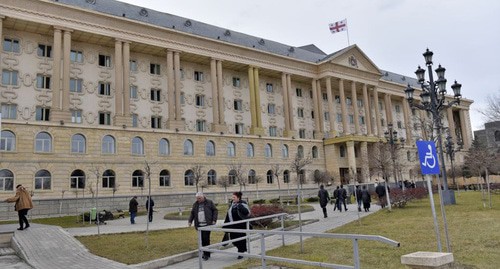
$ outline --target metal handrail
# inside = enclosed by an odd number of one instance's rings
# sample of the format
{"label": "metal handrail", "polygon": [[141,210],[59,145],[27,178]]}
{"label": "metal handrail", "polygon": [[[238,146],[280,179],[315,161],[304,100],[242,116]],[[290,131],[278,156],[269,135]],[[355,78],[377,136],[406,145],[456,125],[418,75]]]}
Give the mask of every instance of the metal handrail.
{"label": "metal handrail", "polygon": [[[391,239],[382,236],[374,235],[345,234],[323,233],[284,231],[284,217],[287,213],[282,213],[261,217],[248,219],[240,221],[209,226],[201,227],[198,228],[199,257],[199,268],[203,268],[202,261],[202,252],[205,251],[230,255],[261,259],[261,264],[262,268],[266,268],[266,261],[269,260],[317,266],[320,267],[345,269],[349,268],[360,269],[360,264],[358,240],[364,240],[375,241],[394,246],[399,247],[400,243]],[[354,266],[310,261],[279,257],[266,255],[265,237],[273,235],[281,235],[283,247],[285,244],[284,236],[299,236],[342,239],[352,240],[353,246],[353,250]],[[261,254],[251,254],[249,245],[248,248],[248,253],[235,253],[227,250],[215,249],[214,248],[228,243],[254,237],[258,234],[261,242]],[[242,233],[248,234],[246,236],[218,243],[203,247],[201,241],[201,231],[229,232]],[[249,230],[249,223],[252,221],[271,218],[280,217],[282,223],[281,227],[271,230]],[[239,229],[219,228],[216,226],[224,226],[239,223],[247,223],[247,229]],[[248,245],[250,244],[248,239]]]}

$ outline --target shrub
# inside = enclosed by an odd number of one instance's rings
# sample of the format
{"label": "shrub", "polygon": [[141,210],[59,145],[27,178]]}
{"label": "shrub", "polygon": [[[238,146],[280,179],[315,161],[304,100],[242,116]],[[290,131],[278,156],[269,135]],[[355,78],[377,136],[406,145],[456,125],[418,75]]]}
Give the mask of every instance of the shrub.
{"label": "shrub", "polygon": [[[284,213],[284,209],[276,205],[255,205],[251,207],[251,211],[252,217],[258,217],[267,216],[275,214]],[[274,220],[271,218],[267,218],[269,219],[265,219],[254,221],[252,221],[251,225],[257,225],[263,227],[267,227]]]}
{"label": "shrub", "polygon": [[259,200],[255,200],[251,203],[256,204],[264,204],[265,203],[265,199],[257,199]]}
{"label": "shrub", "polygon": [[404,207],[408,201],[416,199],[421,199],[427,196],[427,191],[425,188],[421,187],[416,187],[418,188],[408,188],[403,191],[400,189],[391,189],[390,191],[390,195],[391,203],[399,207]]}
{"label": "shrub", "polygon": [[272,199],[271,200],[270,198],[269,203],[274,204],[279,204],[280,203],[280,199],[278,198],[274,198]]}
{"label": "shrub", "polygon": [[306,202],[312,202],[310,203],[314,202],[318,202],[319,201],[319,197],[308,197],[310,198],[306,198]]}

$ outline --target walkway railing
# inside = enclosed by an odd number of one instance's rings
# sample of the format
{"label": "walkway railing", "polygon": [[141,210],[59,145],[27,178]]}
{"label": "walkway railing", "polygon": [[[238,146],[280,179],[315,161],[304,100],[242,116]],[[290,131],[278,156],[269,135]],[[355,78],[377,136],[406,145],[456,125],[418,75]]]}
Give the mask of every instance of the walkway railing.
{"label": "walkway railing", "polygon": [[[267,260],[316,266],[320,267],[346,269],[350,268],[359,269],[360,265],[359,249],[358,240],[376,241],[396,247],[400,247],[400,243],[382,236],[372,235],[344,234],[322,233],[301,232],[289,231],[284,231],[284,220],[287,213],[282,213],[261,217],[248,219],[234,222],[202,227],[198,227],[198,235],[199,269],[203,268],[202,259],[202,255],[203,251],[218,253],[235,256],[241,256],[260,259],[262,268],[267,268],[266,265]],[[285,246],[285,236],[300,236],[324,238],[330,238],[351,240],[353,245],[353,253],[354,265],[344,265],[287,258],[266,255],[266,244],[265,237],[281,234],[282,240],[282,245]],[[227,232],[244,233],[247,236],[213,244],[203,247],[201,240],[201,231]],[[250,240],[247,240],[248,248],[248,253],[243,253],[233,252],[227,249],[220,249],[220,247],[232,242],[247,239],[252,239],[255,238],[260,238],[260,254],[252,254],[250,251]],[[250,222],[270,218],[280,218],[281,222],[281,227],[271,230],[250,230]],[[237,229],[219,228],[219,226],[237,224],[240,223],[246,223],[248,229]]]}

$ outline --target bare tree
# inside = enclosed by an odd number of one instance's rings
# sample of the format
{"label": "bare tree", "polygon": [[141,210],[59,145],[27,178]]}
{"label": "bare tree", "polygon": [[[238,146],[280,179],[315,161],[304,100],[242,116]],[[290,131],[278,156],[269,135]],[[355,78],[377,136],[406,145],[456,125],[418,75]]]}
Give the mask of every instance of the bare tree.
{"label": "bare tree", "polygon": [[[99,183],[101,175],[101,169],[98,165],[91,164],[91,171],[94,176],[95,176],[96,181],[95,188],[96,186],[95,193],[95,201],[96,217],[96,221],[97,225],[98,235],[100,235],[100,222],[99,215],[98,196],[98,191]],[[94,197],[94,191],[92,187],[93,183],[89,182],[88,186],[92,194],[92,197]]]}
{"label": "bare tree", "polygon": [[234,175],[233,175],[235,178],[240,187],[240,191],[242,191],[242,189],[246,188],[247,182],[246,171],[243,167],[242,163],[241,162],[239,163],[233,163],[228,165],[229,172],[230,171],[234,171]]}
{"label": "bare tree", "polygon": [[209,188],[207,187],[209,186],[207,181],[202,181],[200,182],[199,183],[199,187],[201,188],[201,192],[203,192],[205,188]]}
{"label": "bare tree", "polygon": [[280,169],[280,164],[274,164],[270,166],[270,170],[275,178],[276,178],[278,185],[278,195],[280,198],[280,204],[282,207],[281,194],[281,188],[280,184],[279,175],[283,172],[281,168]]}
{"label": "bare tree", "polygon": [[481,109],[478,109],[478,112],[483,115],[484,120],[487,122],[498,121],[500,118],[500,90],[495,94],[491,94],[486,97],[486,102],[487,102],[486,106]]}
{"label": "bare tree", "polygon": [[227,193],[227,189],[231,184],[229,176],[225,175],[219,177],[217,183],[219,186],[224,188],[225,201],[228,201]]}
{"label": "bare tree", "polygon": [[[145,175],[148,182],[148,205],[151,205],[151,173],[152,175],[151,169],[151,165],[152,163],[147,162],[149,161],[144,161],[144,165]],[[148,241],[149,225],[149,221],[147,221],[146,229],[146,233],[145,238],[146,250],[148,247]],[[148,213],[147,211],[148,216],[151,214],[152,206],[148,206]]]}
{"label": "bare tree", "polygon": [[327,184],[332,181],[332,175],[327,171],[321,171],[317,170],[311,175],[312,177],[312,181],[318,185],[318,186],[322,184]]}
{"label": "bare tree", "polygon": [[201,164],[195,164],[189,168],[192,172],[193,170],[193,178],[196,189],[196,191],[197,193],[199,189],[199,185],[204,178],[205,180],[205,173]]}
{"label": "bare tree", "polygon": [[391,171],[392,161],[390,151],[390,145],[386,143],[376,142],[373,148],[373,152],[369,160],[369,165],[370,169],[374,172],[381,172],[383,176],[385,183],[385,188],[387,203],[390,212],[392,208],[390,200],[390,195],[388,189],[388,183],[389,171]]}
{"label": "bare tree", "polygon": [[254,178],[254,182],[256,185],[256,194],[258,200],[259,198],[259,193],[258,184],[263,181],[263,177],[259,175],[255,175]]}

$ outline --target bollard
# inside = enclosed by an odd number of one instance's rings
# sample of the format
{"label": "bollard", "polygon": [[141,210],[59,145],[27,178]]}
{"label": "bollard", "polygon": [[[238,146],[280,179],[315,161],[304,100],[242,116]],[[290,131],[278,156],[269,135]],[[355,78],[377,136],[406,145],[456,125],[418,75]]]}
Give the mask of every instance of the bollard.
{"label": "bollard", "polygon": [[413,269],[443,269],[450,268],[454,261],[453,253],[435,252],[415,252],[401,256],[401,263]]}

